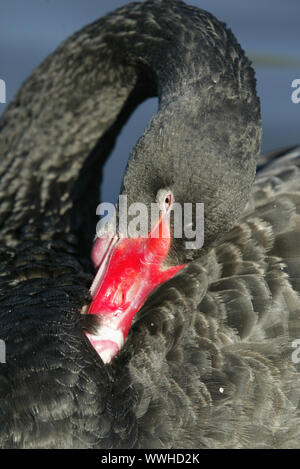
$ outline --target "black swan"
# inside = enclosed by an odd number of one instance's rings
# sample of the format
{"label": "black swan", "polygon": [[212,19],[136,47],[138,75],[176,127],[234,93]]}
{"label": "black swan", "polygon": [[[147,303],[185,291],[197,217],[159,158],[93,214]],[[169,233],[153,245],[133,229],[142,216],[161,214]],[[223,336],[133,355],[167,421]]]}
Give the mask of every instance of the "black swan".
{"label": "black swan", "polygon": [[[229,28],[207,12],[175,0],[149,0],[143,3],[130,3],[74,34],[36,69],[4,113],[0,122],[1,174],[0,183],[1,321],[0,338],[6,343],[6,363],[0,363],[0,448],[291,448],[300,446],[300,380],[297,347],[300,330],[300,240],[300,148],[261,157],[255,179],[261,134],[260,112],[253,69]],[[108,157],[119,131],[135,107],[149,96],[159,96],[159,108],[130,156],[122,187],[129,203],[142,202],[148,207],[158,199],[166,211],[175,202],[205,203],[204,246],[200,249],[184,249],[186,240],[170,236],[159,266],[159,274],[173,268],[171,274],[155,278],[146,300],[139,300],[126,342],[104,364],[91,337],[99,334],[101,312],[88,310],[93,269],[89,259],[97,221],[96,210],[102,162]],[[96,284],[92,295],[102,303],[101,291]],[[134,301],[123,286],[121,301]],[[139,277],[139,285],[148,279]]]}

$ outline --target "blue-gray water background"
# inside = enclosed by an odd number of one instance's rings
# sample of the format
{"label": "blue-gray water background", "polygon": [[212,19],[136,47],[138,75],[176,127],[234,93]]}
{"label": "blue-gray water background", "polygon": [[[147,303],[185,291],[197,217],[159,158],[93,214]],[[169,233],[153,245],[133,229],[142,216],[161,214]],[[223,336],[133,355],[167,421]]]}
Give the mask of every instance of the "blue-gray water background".
{"label": "blue-gray water background", "polygon": [[[188,3],[210,11],[219,19],[226,22],[231,28],[248,55],[252,57],[257,76],[258,90],[261,101],[263,124],[263,137],[262,152],[269,151],[277,148],[300,143],[300,105],[291,102],[291,84],[293,80],[300,77],[300,0],[221,0],[187,0]],[[0,0],[0,78],[5,80],[7,89],[7,103],[12,100],[15,93],[22,83],[37,65],[65,39],[74,32],[108,12],[127,3],[127,0],[26,0]],[[115,150],[106,164],[101,192],[101,199],[107,201],[115,201],[118,194],[123,172],[131,149],[157,108],[157,100],[153,99],[146,102],[139,108],[124,128]],[[6,106],[0,103],[0,115]]]}

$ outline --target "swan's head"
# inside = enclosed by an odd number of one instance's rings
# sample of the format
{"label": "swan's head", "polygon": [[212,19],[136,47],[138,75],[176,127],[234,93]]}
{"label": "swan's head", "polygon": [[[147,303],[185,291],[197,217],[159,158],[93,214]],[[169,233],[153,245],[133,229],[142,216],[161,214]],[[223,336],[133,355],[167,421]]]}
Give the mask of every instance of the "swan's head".
{"label": "swan's head", "polygon": [[[182,269],[185,265],[168,266],[167,260],[172,243],[170,216],[174,201],[174,196],[170,189],[159,190],[153,209],[158,217],[150,216],[154,221],[146,236],[128,237],[118,230],[117,234],[112,228],[111,224],[107,227],[106,232],[96,238],[92,252],[92,260],[98,271],[91,287],[92,302],[87,313],[97,318],[94,333],[86,333],[89,340],[104,362],[109,363],[122,347],[126,338],[133,319],[152,291],[159,285],[172,277]],[[120,215],[120,207],[119,207],[119,220],[124,214]],[[128,218],[128,212],[124,215]],[[140,217],[137,223],[140,224]]]}

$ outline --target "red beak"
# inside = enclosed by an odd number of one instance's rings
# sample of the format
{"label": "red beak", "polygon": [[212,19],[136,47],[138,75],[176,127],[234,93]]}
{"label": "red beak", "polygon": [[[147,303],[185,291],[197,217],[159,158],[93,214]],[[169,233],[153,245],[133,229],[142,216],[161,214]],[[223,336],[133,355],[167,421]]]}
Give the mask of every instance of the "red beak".
{"label": "red beak", "polygon": [[163,214],[159,219],[146,238],[120,238],[116,235],[113,239],[105,235],[97,239],[92,249],[92,258],[98,270],[90,290],[93,298],[87,314],[96,314],[100,320],[99,330],[94,335],[87,333],[89,340],[104,362],[109,364],[113,357],[117,354],[124,343],[134,317],[144,303],[151,292],[159,285],[172,277],[186,265],[180,265],[164,269],[163,264],[170,250],[171,242],[169,219],[168,214]]}

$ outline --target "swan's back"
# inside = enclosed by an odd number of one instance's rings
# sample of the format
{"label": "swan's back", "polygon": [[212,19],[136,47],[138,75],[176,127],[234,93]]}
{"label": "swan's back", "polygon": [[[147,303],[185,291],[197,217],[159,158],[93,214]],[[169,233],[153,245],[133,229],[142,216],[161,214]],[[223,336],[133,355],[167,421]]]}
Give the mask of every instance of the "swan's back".
{"label": "swan's back", "polygon": [[[177,434],[173,426],[174,446],[214,447],[239,448],[243,447],[268,448],[282,448],[299,447],[300,426],[299,413],[300,379],[298,363],[295,340],[299,339],[300,314],[299,285],[300,274],[299,243],[300,217],[300,147],[270,161],[266,167],[258,173],[251,200],[240,223],[219,241],[206,256],[190,264],[187,272],[168,282],[150,299],[145,307],[145,322],[151,331],[150,320],[161,332],[161,365],[153,376],[153,383],[167,366],[169,374],[178,382],[177,397],[172,394],[172,386],[169,382],[169,393],[157,395],[157,408],[168,409],[169,401],[181,402],[176,408]],[[131,367],[136,362],[135,373],[138,377],[143,363],[152,361],[145,352],[131,358]],[[189,420],[189,426],[184,430],[180,428],[179,421]],[[138,340],[138,334],[145,334],[142,326],[140,332],[135,331],[134,340]],[[163,422],[169,421],[165,414]],[[166,342],[169,348],[166,356]],[[152,339],[150,335],[149,351]]]}

